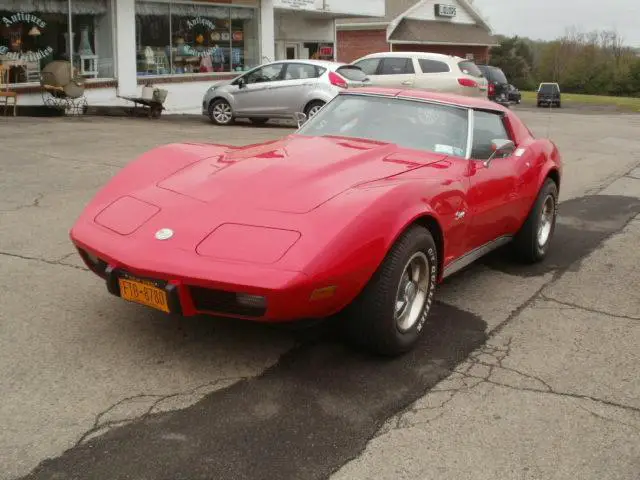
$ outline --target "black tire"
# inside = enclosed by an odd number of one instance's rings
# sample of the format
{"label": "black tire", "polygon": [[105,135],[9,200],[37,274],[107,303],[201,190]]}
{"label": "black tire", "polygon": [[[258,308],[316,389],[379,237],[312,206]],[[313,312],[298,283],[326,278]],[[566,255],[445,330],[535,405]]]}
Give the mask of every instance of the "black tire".
{"label": "black tire", "polygon": [[[210,120],[216,125],[225,126],[232,124],[234,121],[234,117],[233,112],[229,103],[223,99],[219,98],[210,103],[208,111]],[[222,106],[226,106],[229,110],[231,114],[228,121],[220,121],[220,117],[214,116],[214,110]]]}
{"label": "black tire", "polygon": [[[347,335],[352,342],[365,348],[373,353],[390,356],[396,356],[411,350],[419,340],[423,332],[432,304],[436,286],[438,262],[436,245],[430,232],[425,227],[413,226],[400,237],[388,253],[381,265],[360,294],[346,310],[345,326]],[[429,283],[424,290],[425,294],[422,306],[417,315],[415,322],[402,332],[396,320],[396,309],[397,295],[403,281],[405,270],[410,260],[416,256],[419,262],[425,261],[425,273]],[[420,301],[415,308],[420,308]]]}
{"label": "black tire", "polygon": [[251,123],[255,125],[264,125],[270,120],[267,118],[259,118],[253,117],[255,118],[250,118]]}
{"label": "black tire", "polygon": [[537,102],[537,108],[541,108],[541,103],[539,102]]}
{"label": "black tire", "polygon": [[[558,188],[556,184],[552,179],[548,178],[544,183],[539,192],[536,201],[525,222],[514,239],[513,246],[519,260],[525,263],[536,263],[541,261],[546,257],[555,230],[558,207]],[[552,206],[550,230],[546,239],[542,245],[539,237],[539,231],[543,216],[543,210],[551,197],[552,201]]]}
{"label": "black tire", "polygon": [[323,107],[326,103],[322,101],[317,100],[309,103],[305,108],[304,112],[307,117],[307,118],[311,118],[311,112],[319,108]]}

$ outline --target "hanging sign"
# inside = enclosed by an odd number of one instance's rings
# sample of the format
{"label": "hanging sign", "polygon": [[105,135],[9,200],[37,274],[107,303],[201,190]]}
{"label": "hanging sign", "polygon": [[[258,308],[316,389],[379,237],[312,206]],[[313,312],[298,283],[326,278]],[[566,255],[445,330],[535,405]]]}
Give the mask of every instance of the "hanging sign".
{"label": "hanging sign", "polygon": [[274,7],[279,8],[284,8],[300,10],[323,10],[321,5],[319,9],[317,5],[315,4],[319,3],[315,0],[274,0]]}

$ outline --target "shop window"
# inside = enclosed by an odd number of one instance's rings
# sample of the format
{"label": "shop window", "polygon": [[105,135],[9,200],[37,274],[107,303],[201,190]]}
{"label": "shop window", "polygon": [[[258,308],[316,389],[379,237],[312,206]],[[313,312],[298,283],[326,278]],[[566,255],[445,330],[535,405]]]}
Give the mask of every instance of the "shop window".
{"label": "shop window", "polygon": [[189,3],[138,1],[136,5],[136,30],[137,72],[139,76],[243,71],[248,70],[258,65],[258,19],[256,10],[252,8],[221,7]]}
{"label": "shop window", "polygon": [[13,84],[30,83],[39,83],[41,70],[52,60],[72,60],[77,73],[86,78],[114,78],[112,18],[108,0],[71,0],[71,37],[69,33],[68,0],[0,0],[0,64],[9,68],[9,82]]}

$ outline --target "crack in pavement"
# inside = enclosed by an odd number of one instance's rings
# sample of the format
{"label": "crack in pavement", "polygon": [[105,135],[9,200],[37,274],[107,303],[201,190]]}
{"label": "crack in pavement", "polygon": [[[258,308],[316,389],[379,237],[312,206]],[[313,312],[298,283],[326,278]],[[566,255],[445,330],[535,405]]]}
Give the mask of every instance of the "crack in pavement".
{"label": "crack in pavement", "polygon": [[[82,434],[73,447],[76,447],[96,436],[104,433],[113,427],[122,426],[136,421],[140,421],[159,411],[158,407],[165,401],[182,397],[193,397],[197,395],[201,398],[216,390],[228,387],[234,383],[244,380],[250,377],[240,376],[242,377],[227,377],[204,383],[186,391],[177,392],[166,394],[138,394],[124,398],[116,402],[98,414],[96,416],[92,427],[83,434]],[[143,413],[129,417],[111,420],[102,420],[119,408],[131,403],[135,403],[141,400],[147,400],[151,404]],[[190,403],[197,403],[197,399]],[[198,392],[207,389],[199,394]]]}
{"label": "crack in pavement", "polygon": [[0,213],[11,213],[19,211],[24,209],[31,208],[36,208],[40,206],[40,203],[44,197],[44,193],[38,193],[32,202],[28,203],[29,204],[20,205],[14,208],[10,209],[6,209],[0,210]]}
{"label": "crack in pavement", "polygon": [[[0,251],[0,255],[3,256],[30,261],[42,262],[50,265],[61,266],[78,270],[85,271],[89,271],[88,268],[70,264],[66,263],[62,263],[62,260],[49,260],[37,257],[33,257],[24,255],[16,254],[8,252]],[[67,255],[69,256],[63,257],[63,259],[67,258],[71,255]]]}
{"label": "crack in pavement", "polygon": [[602,310],[584,306],[575,303],[563,301],[554,298],[544,294],[540,292],[539,299],[560,305],[567,307],[570,309],[581,310],[614,318],[636,321],[640,321],[640,317],[626,315],[620,314],[616,314]]}
{"label": "crack in pavement", "polygon": [[640,432],[640,428],[639,426],[628,423],[599,414],[579,404],[578,407],[594,416],[594,417],[598,418],[607,422],[614,423],[624,426],[628,427],[637,431]]}
{"label": "crack in pavement", "polygon": [[[517,391],[537,393],[580,400],[585,400],[630,412],[640,415],[640,408],[584,394],[556,390],[547,382],[538,376],[513,368],[503,365],[511,352],[512,337],[503,345],[486,344],[470,355],[468,361],[454,370],[452,374],[435,387],[422,399],[390,420],[372,440],[385,435],[394,430],[402,430],[430,423],[444,416],[447,412],[442,410],[455,399],[458,394],[470,391],[481,385],[488,385],[505,388]],[[493,378],[497,372],[514,374],[520,378],[532,382],[528,386],[516,385],[507,381],[500,381]],[[640,427],[603,416],[578,405],[599,418],[624,425],[640,431]],[[422,406],[421,401],[430,402],[429,397],[442,395],[446,398],[433,405]],[[423,415],[425,411],[435,411],[435,414],[424,419],[412,419],[413,416]],[[477,370],[484,370],[483,374]]]}

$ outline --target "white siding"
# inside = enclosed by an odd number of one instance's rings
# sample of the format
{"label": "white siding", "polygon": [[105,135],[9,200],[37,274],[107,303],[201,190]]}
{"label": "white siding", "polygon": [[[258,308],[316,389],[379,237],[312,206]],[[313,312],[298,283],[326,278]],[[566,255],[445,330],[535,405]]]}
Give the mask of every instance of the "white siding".
{"label": "white siding", "polygon": [[385,16],[385,0],[273,0],[274,8],[282,9],[297,10],[322,11],[349,15],[370,16]]}
{"label": "white siding", "polygon": [[282,40],[307,42],[333,42],[334,38],[334,33],[333,22],[328,18],[307,17],[294,12],[276,11],[275,18],[275,40]]}
{"label": "white siding", "polygon": [[[427,0],[419,7],[411,12],[407,17],[407,18],[419,20],[432,20],[445,21],[462,24],[473,24],[477,23],[473,17],[460,4],[457,0]],[[435,17],[435,4],[442,4],[451,5],[456,7],[456,16],[450,19],[445,17]]]}

